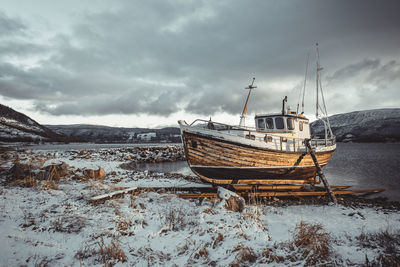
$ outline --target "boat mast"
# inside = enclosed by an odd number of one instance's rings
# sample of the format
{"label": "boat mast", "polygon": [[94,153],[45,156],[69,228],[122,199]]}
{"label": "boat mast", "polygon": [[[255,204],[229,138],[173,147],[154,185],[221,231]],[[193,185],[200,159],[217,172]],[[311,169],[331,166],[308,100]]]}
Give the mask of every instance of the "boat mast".
{"label": "boat mast", "polygon": [[245,127],[245,116],[247,112],[247,107],[249,99],[250,94],[252,89],[257,88],[256,86],[253,86],[255,79],[253,76],[252,82],[249,86],[244,89],[249,89],[249,93],[248,93],[244,108],[241,116],[240,117],[240,121],[239,126]]}
{"label": "boat mast", "polygon": [[[320,71],[324,69],[320,66],[320,59],[319,52],[318,43],[316,43],[317,63],[316,74],[316,119],[321,119],[324,125],[325,129],[325,141],[326,139],[334,137],[331,129],[326,106],[322,87],[320,75]],[[321,91],[322,105],[321,107],[319,104],[319,91]],[[321,117],[319,114],[319,108],[321,111]]]}
{"label": "boat mast", "polygon": [[316,63],[316,118],[318,118],[318,114],[319,98],[319,71],[323,69],[321,67],[320,69],[319,54],[318,43],[316,43],[317,60]]}

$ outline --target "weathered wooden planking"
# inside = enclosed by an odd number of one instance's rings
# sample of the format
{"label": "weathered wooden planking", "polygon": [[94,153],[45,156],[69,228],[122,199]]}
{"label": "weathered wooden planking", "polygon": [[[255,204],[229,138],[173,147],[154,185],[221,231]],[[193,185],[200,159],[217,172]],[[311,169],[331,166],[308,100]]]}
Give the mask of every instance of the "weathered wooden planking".
{"label": "weathered wooden planking", "polygon": [[[183,132],[183,140],[186,156],[192,171],[205,181],[214,184],[250,184],[271,183],[264,180],[283,180],[278,182],[272,182],[272,184],[301,184],[306,183],[315,184],[316,167],[310,155],[305,153],[297,152],[277,151],[269,149],[262,149],[240,144],[235,144],[229,141],[220,140],[212,137],[206,137],[192,133]],[[321,165],[327,164],[334,150],[326,152],[315,153]],[[307,182],[299,181],[298,183],[297,180],[307,180]],[[262,182],[257,182],[257,180],[262,180]],[[287,182],[286,180],[296,180]]]}
{"label": "weathered wooden planking", "polygon": [[[210,139],[192,134],[183,133],[183,139],[189,162],[193,165],[214,166],[290,166],[296,165],[303,166],[314,166],[312,159],[310,155],[297,152],[276,151],[265,149],[260,149],[237,144],[232,144],[222,140]],[[333,151],[325,152],[316,153],[319,162],[322,165],[326,164],[332,155]]]}

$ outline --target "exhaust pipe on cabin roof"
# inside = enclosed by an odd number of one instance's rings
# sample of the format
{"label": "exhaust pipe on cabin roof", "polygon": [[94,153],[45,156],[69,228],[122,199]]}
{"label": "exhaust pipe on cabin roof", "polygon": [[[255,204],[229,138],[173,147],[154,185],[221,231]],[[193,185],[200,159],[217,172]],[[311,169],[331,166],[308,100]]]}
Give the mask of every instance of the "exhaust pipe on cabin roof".
{"label": "exhaust pipe on cabin roof", "polygon": [[285,104],[287,101],[287,97],[286,95],[282,102],[282,115],[285,115]]}

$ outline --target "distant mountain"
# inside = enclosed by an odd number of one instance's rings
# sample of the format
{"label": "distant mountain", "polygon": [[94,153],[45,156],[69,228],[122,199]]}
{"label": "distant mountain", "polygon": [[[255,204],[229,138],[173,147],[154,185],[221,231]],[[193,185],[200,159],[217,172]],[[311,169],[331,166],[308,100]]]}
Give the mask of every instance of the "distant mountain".
{"label": "distant mountain", "polygon": [[[180,142],[180,130],[176,127],[168,127],[160,129],[138,128],[132,128],[114,127],[95,125],[78,124],[76,125],[46,125],[47,127],[60,134],[63,134],[68,136],[81,138],[91,142],[104,143],[131,143],[154,142]],[[147,137],[147,133],[151,133]]]}
{"label": "distant mountain", "polygon": [[[338,141],[373,142],[400,141],[400,108],[389,108],[387,109],[376,109],[372,110],[358,111],[330,116],[329,119],[332,130]],[[312,136],[324,136],[324,124],[319,120],[311,123]]]}
{"label": "distant mountain", "polygon": [[50,129],[38,123],[29,117],[22,113],[18,112],[11,108],[0,104],[0,141],[5,142],[33,142],[48,141],[61,142],[78,141],[76,140],[71,140],[65,135],[56,133]]}

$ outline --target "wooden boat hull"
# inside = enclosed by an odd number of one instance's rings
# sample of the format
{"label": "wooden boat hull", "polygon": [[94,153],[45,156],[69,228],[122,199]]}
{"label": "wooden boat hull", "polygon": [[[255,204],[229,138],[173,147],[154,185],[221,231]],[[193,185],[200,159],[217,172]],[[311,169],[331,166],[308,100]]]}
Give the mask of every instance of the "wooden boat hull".
{"label": "wooden boat hull", "polygon": [[[296,152],[280,151],[263,148],[259,148],[216,138],[210,135],[203,135],[198,133],[182,130],[182,139],[188,163],[193,172],[206,182],[216,184],[293,184],[316,183],[316,168],[310,155],[304,152]],[[315,153],[321,166],[323,166],[327,164],[334,150],[319,152]]]}

